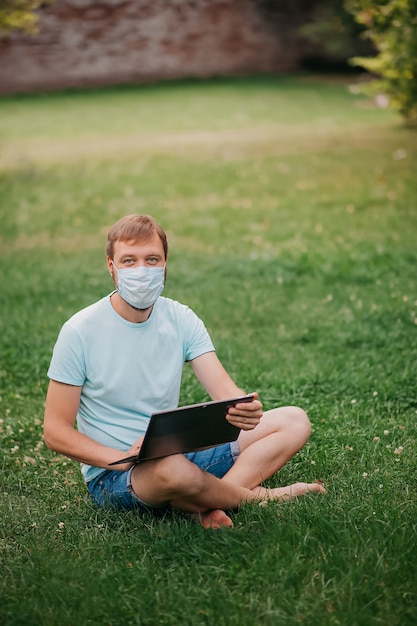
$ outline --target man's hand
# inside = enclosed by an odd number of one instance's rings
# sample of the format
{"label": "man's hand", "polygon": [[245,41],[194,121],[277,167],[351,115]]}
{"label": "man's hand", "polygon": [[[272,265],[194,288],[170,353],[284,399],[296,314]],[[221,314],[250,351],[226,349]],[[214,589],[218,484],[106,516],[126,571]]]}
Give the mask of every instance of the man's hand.
{"label": "man's hand", "polygon": [[118,462],[121,455],[123,459],[135,456],[139,454],[144,438],[145,437],[141,437],[136,440],[128,450],[124,453],[118,452],[119,458],[115,459],[110,465],[112,470],[124,471],[128,471],[135,463],[135,461],[127,461],[124,463]]}
{"label": "man's hand", "polygon": [[258,425],[263,414],[263,407],[258,398],[258,394],[256,392],[249,394],[254,396],[254,398],[251,402],[239,403],[234,406],[229,408],[226,418],[233,425],[244,430],[252,430]]}
{"label": "man's hand", "polygon": [[127,452],[125,456],[129,456],[138,455],[142,446],[144,438],[145,437],[140,437],[133,443],[131,447]]}

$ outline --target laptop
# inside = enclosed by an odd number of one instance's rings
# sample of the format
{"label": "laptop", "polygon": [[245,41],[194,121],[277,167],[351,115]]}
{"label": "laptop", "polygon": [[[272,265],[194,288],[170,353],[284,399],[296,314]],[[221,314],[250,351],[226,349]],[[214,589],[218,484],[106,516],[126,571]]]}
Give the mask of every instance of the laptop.
{"label": "laptop", "polygon": [[174,454],[199,451],[236,440],[241,430],[227,421],[226,416],[228,409],[238,403],[253,401],[254,395],[247,395],[242,397],[218,401],[206,402],[153,413],[150,419],[141,449],[138,454],[121,459],[109,465],[116,465],[128,462],[138,463],[142,461],[166,456]]}

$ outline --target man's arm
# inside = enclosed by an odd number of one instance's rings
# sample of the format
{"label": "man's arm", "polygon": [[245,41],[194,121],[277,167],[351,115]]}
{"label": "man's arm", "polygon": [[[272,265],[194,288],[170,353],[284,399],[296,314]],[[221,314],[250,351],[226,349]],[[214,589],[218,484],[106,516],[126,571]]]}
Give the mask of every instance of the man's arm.
{"label": "man's arm", "polygon": [[[240,396],[246,393],[236,385],[224,368],[217,356],[215,352],[208,352],[191,361],[191,366],[196,376],[207,392],[213,400],[221,400]],[[227,418],[230,423],[244,430],[250,430],[256,427],[263,415],[262,404],[258,399],[258,393],[254,393],[255,398],[252,402],[239,404],[229,409]]]}
{"label": "man's arm", "polygon": [[[75,429],[75,423],[80,401],[81,387],[66,384],[51,380],[49,385],[46,402],[44,421],[44,438],[48,447],[74,460],[90,465],[107,469],[126,470],[131,464],[109,467],[109,463],[120,458],[121,452],[98,443]],[[131,450],[133,454],[136,450],[134,445]]]}

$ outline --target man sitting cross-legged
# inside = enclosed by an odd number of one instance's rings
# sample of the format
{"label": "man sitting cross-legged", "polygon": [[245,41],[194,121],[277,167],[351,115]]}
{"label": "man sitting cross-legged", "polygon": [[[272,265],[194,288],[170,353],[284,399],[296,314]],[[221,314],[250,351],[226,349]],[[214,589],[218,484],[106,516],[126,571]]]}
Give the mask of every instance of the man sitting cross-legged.
{"label": "man sitting cross-legged", "polygon": [[319,483],[298,483],[285,487],[267,489],[261,484],[280,469],[306,442],[310,433],[310,423],[304,411],[296,407],[280,407],[264,412],[256,392],[251,402],[237,404],[229,409],[226,419],[241,430],[237,441],[199,452],[173,455],[136,464],[128,463],[111,467],[111,463],[120,459],[121,451],[136,454],[139,450],[152,412],[177,407],[179,398],[183,362],[189,362],[197,378],[213,401],[241,396],[244,392],[233,382],[219,360],[204,324],[188,307],[161,295],[166,279],[168,246],[165,232],[152,217],[140,215],[129,215],[120,220],[109,230],[107,242],[107,267],[116,289],[107,296],[71,317],[62,328],[55,346],[48,374],[50,380],[46,402],[44,425],[45,441],[50,448],[82,463],[82,472],[93,500],[99,505],[144,511],[159,511],[170,507],[190,514],[206,527],[232,526],[232,521],[225,511],[238,508],[241,503],[254,501],[285,500],[311,492],[326,493]]}

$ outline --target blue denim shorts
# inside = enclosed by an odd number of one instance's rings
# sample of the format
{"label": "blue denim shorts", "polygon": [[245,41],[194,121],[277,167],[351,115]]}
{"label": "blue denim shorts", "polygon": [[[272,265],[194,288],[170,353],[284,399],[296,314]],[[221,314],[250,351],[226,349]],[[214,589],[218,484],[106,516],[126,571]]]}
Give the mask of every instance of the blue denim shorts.
{"label": "blue denim shorts", "polygon": [[[163,512],[170,508],[166,506],[157,507],[147,504],[138,498],[134,492],[131,483],[133,467],[126,471],[105,470],[86,484],[91,497],[95,504],[102,507],[129,510],[133,509],[141,511]],[[188,459],[203,470],[219,478],[223,477],[233,465],[239,454],[239,447],[236,441],[202,451],[184,454]]]}

